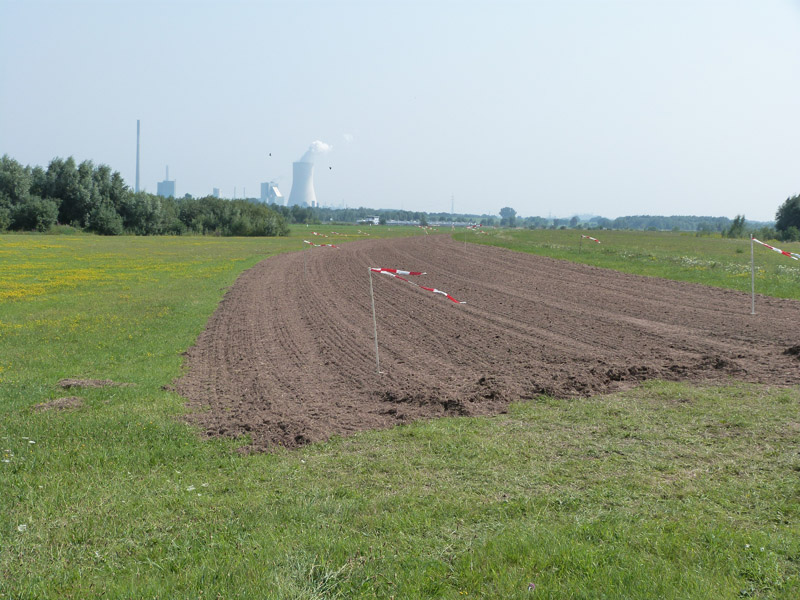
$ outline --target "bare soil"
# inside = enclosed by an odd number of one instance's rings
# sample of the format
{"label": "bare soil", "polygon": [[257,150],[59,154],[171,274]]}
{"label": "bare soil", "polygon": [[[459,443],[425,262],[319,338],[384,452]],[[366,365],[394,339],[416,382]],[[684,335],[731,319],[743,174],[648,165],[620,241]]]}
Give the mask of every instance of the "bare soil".
{"label": "bare soil", "polygon": [[89,388],[116,387],[128,387],[133,384],[115,382],[112,380],[86,379],[80,379],[68,378],[59,380],[58,385],[61,387],[66,389],[74,387]]}
{"label": "bare soil", "polygon": [[51,410],[63,410],[80,408],[83,404],[83,400],[81,398],[72,396],[73,397],[65,397],[34,405],[33,410],[41,412]]}
{"label": "bare soil", "polygon": [[[304,255],[300,252],[269,258],[240,275],[185,358],[186,373],[175,386],[195,409],[188,419],[201,425],[208,436],[251,436],[250,450],[267,450],[277,445],[291,447],[369,429],[384,428],[422,418],[458,415],[490,415],[504,412],[509,403],[545,394],[560,397],[589,396],[627,388],[649,379],[723,383],[733,380],[778,385],[800,385],[800,368],[795,350],[800,342],[800,302],[758,296],[756,316],[750,314],[750,295],[734,291],[633,275],[490,247],[459,244],[446,235],[354,242],[338,248],[315,248]],[[381,274],[373,274],[381,375],[377,373],[368,267],[385,267],[428,272],[411,280],[443,290],[468,304],[454,304],[444,297]]]}

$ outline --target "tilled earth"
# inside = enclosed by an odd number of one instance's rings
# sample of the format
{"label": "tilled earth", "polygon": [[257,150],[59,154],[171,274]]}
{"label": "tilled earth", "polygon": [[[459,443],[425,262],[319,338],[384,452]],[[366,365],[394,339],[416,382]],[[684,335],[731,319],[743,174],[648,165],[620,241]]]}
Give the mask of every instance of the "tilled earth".
{"label": "tilled earth", "polygon": [[[292,447],[366,429],[383,428],[421,418],[502,413],[510,402],[546,394],[559,397],[588,396],[629,387],[648,379],[724,382],[732,379],[778,385],[800,385],[800,302],[758,296],[755,315],[751,315],[749,294],[672,281],[642,277],[490,247],[461,244],[444,235],[388,240],[368,240],[269,258],[242,274],[226,295],[186,358],[186,373],[175,386],[197,409],[188,418],[201,425],[209,436],[251,436],[250,450],[266,450],[277,445]],[[385,275],[372,274],[381,374],[377,373],[368,266],[427,272],[410,280],[445,291],[466,304],[460,304]]]}

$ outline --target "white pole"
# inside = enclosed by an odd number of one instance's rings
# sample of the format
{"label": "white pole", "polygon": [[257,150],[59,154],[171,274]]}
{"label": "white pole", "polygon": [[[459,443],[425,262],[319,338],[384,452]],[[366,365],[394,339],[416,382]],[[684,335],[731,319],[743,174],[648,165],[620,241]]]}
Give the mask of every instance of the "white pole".
{"label": "white pole", "polygon": [[755,295],[754,288],[755,290],[754,280],[755,276],[754,261],[754,247],[753,236],[751,233],[751,313],[752,315],[756,314],[755,309]]}
{"label": "white pole", "polygon": [[369,274],[370,290],[372,309],[373,318],[374,334],[375,350],[376,358],[376,374],[381,374],[380,370],[378,349],[377,326],[376,316],[373,287],[372,280],[371,269],[368,270]]}
{"label": "white pole", "polygon": [[303,254],[304,262],[304,282],[306,279],[306,248],[304,244]]}

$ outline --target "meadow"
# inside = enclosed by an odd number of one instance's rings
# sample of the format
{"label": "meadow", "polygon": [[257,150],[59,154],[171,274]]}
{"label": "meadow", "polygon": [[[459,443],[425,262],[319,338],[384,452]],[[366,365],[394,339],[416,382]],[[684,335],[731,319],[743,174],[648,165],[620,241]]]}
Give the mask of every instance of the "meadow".
{"label": "meadow", "polygon": [[[113,597],[117,598],[800,598],[800,389],[740,384],[713,387],[653,381],[628,392],[587,399],[542,398],[512,405],[508,414],[487,418],[444,418],[268,454],[240,453],[244,440],[204,440],[179,418],[186,412],[183,399],[166,389],[181,372],[182,356],[239,273],[270,255],[303,248],[302,240],[340,243],[332,229],[358,239],[358,227],[316,227],[331,238],[311,238],[307,227],[295,228],[289,238],[169,238],[21,235],[0,237],[0,599]],[[579,231],[505,232],[483,235],[468,233],[468,240],[642,273],[749,290],[749,241],[652,233],[602,232],[602,245],[578,244]],[[757,247],[758,292],[800,300],[800,277],[796,262]],[[131,386],[62,390],[56,382],[69,377],[108,379]],[[80,397],[73,408],[42,410],[36,406],[66,396]],[[371,236],[420,234],[417,229],[370,228]]]}
{"label": "meadow", "polygon": [[[631,273],[751,292],[751,260],[750,239],[722,238],[718,235],[698,235],[686,232],[543,230],[484,229],[484,233],[468,232],[466,236],[469,242],[493,245],[530,253]],[[755,243],[754,252],[756,293],[777,297],[800,299],[800,263]],[[800,253],[800,243],[760,240],[790,252]],[[599,239],[600,243],[580,238],[582,234]],[[455,235],[456,239],[463,240],[466,234],[462,231]]]}

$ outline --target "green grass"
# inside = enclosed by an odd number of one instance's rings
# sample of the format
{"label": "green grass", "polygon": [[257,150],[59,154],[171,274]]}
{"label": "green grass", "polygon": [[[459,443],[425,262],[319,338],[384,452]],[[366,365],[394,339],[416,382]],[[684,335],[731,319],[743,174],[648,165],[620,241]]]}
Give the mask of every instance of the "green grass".
{"label": "green grass", "polygon": [[[751,256],[749,239],[732,239],[683,233],[660,232],[622,231],[539,230],[497,230],[487,229],[485,234],[467,233],[468,242],[505,247],[513,250],[573,261],[630,273],[698,283],[750,292],[751,288]],[[757,244],[754,250],[756,273],[756,293],[777,297],[800,299],[800,263]],[[775,242],[770,245],[800,254],[800,243]],[[581,233],[601,240],[600,244],[581,238]],[[465,233],[461,231],[452,236],[458,241],[463,241]]]}
{"label": "green grass", "polygon": [[[203,441],[180,420],[184,400],[163,388],[181,373],[181,353],[192,343],[226,289],[242,270],[277,252],[299,249],[305,227],[285,239],[154,238],[10,235],[0,241],[0,395],[0,598],[444,598],[800,598],[800,390],[736,384],[708,388],[656,381],[624,394],[577,400],[542,399],[512,406],[508,414],[492,418],[440,419],[266,455],[245,455],[236,451],[243,441]],[[62,377],[108,378],[135,386],[64,392],[55,384]],[[66,395],[80,395],[84,406],[73,410],[37,412],[33,405]],[[410,232],[372,228],[393,235]]]}

